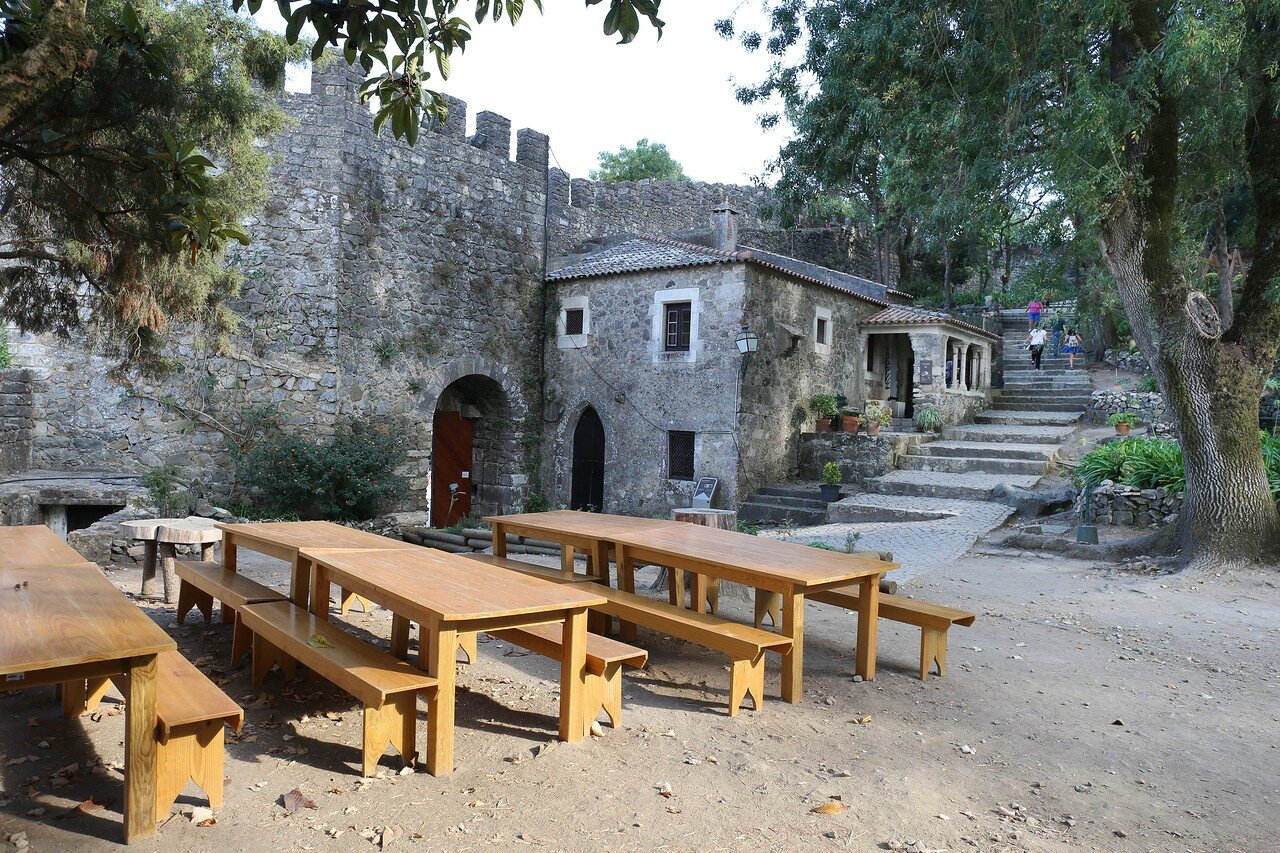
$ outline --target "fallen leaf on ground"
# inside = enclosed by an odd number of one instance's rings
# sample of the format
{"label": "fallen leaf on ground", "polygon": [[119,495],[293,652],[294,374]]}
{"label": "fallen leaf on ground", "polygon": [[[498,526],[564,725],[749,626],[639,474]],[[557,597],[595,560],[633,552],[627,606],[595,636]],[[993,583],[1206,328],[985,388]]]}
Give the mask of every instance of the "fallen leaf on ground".
{"label": "fallen leaf on ground", "polygon": [[847,807],[843,802],[836,800],[832,800],[810,810],[811,813],[827,815],[836,815],[847,811]]}
{"label": "fallen leaf on ground", "polygon": [[872,720],[872,715],[863,715],[865,716],[857,717],[853,718],[850,722],[856,724],[865,725],[869,724]]}
{"label": "fallen leaf on ground", "polygon": [[282,802],[287,814],[292,814],[301,808],[317,809],[318,807],[315,802],[305,796],[299,789],[296,788],[282,796]]}
{"label": "fallen leaf on ground", "polygon": [[93,802],[95,801],[91,798],[78,804],[75,808],[80,812],[88,814],[102,809],[104,805]]}
{"label": "fallen leaf on ground", "polygon": [[27,726],[32,727],[38,727],[40,724],[38,717],[27,717]]}

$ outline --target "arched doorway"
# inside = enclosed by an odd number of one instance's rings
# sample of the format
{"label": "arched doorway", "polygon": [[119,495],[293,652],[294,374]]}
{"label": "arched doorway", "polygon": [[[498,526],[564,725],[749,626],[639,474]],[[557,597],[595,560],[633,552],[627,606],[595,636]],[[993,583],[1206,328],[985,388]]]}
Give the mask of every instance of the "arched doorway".
{"label": "arched doorway", "polygon": [[604,474],[605,432],[600,418],[594,407],[588,406],[582,413],[575,428],[573,443],[571,493],[570,507],[575,510],[604,511]]}
{"label": "arched doorway", "polygon": [[512,429],[510,409],[505,391],[495,380],[479,373],[460,377],[440,393],[433,417],[431,472],[431,525],[438,528],[449,527],[473,515],[501,511],[501,476],[518,470],[518,462],[514,457],[517,445]]}

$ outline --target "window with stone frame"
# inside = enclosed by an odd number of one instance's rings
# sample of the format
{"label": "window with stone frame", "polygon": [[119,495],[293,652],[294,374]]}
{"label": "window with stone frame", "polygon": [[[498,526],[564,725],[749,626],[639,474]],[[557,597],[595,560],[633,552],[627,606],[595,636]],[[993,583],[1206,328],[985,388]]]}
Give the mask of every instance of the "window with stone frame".
{"label": "window with stone frame", "polygon": [[691,431],[674,431],[668,431],[668,477],[673,480],[692,481],[695,477],[695,433]]}
{"label": "window with stone frame", "polygon": [[816,321],[816,334],[815,339],[817,344],[825,344],[829,343],[828,338],[828,319],[819,316]]}
{"label": "window with stone frame", "polygon": [[672,302],[664,304],[664,350],[668,352],[689,352],[691,343],[691,332],[692,302]]}

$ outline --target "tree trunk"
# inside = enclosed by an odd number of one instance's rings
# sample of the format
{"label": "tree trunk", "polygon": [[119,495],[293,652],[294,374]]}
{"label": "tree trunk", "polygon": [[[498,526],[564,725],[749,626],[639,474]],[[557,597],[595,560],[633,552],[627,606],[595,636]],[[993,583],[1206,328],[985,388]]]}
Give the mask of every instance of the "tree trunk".
{"label": "tree trunk", "polygon": [[944,266],[943,285],[945,311],[951,311],[954,306],[954,301],[952,289],[952,260],[950,242],[944,242],[943,249]]}
{"label": "tree trunk", "polygon": [[51,0],[35,20],[33,31],[35,41],[30,47],[0,64],[0,128],[6,128],[48,93],[79,71],[89,68],[96,59],[96,53],[91,44],[85,20],[85,0]]}
{"label": "tree trunk", "polygon": [[1234,304],[1233,287],[1234,272],[1230,251],[1221,191],[1215,192],[1214,231],[1215,244],[1214,251],[1216,261],[1218,280],[1218,310],[1221,320],[1221,324],[1224,331],[1231,327]]}
{"label": "tree trunk", "polygon": [[[1176,97],[1157,79],[1153,110],[1142,133],[1132,136],[1126,152],[1134,182],[1101,225],[1103,255],[1113,275],[1136,341],[1152,367],[1180,435],[1188,486],[1177,529],[1183,563],[1205,568],[1270,560],[1280,542],[1280,518],[1263,469],[1256,411],[1265,372],[1275,354],[1275,333],[1280,316],[1258,293],[1258,309],[1250,315],[1243,300],[1236,335],[1264,323],[1270,335],[1269,343],[1253,342],[1252,346],[1221,338],[1220,320],[1210,299],[1190,288],[1177,271],[1173,258],[1179,178],[1179,111]],[[1118,31],[1112,41],[1112,74],[1128,75],[1144,54],[1161,51],[1162,25],[1155,0],[1130,0],[1131,29]],[[1254,178],[1255,198],[1268,186],[1274,197],[1260,200],[1258,253],[1274,260],[1272,274],[1280,265],[1280,163],[1270,162],[1274,180]],[[1264,156],[1280,159],[1280,132],[1276,132],[1274,101],[1259,105],[1253,117],[1273,133],[1271,139],[1254,140]],[[1260,152],[1251,150],[1251,164]],[[1271,223],[1272,234],[1261,233]]]}

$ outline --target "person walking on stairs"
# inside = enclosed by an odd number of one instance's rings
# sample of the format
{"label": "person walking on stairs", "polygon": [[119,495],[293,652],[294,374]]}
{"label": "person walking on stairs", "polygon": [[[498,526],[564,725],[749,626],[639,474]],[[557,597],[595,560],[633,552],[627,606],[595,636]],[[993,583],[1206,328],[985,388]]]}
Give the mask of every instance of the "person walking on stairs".
{"label": "person walking on stairs", "polygon": [[1031,330],[1028,347],[1032,358],[1033,368],[1038,371],[1041,370],[1041,362],[1046,343],[1048,336],[1046,330],[1037,326]]}
{"label": "person walking on stairs", "polygon": [[1074,369],[1074,360],[1077,354],[1082,354],[1082,340],[1074,328],[1068,330],[1063,351],[1069,358],[1069,369]]}
{"label": "person walking on stairs", "polygon": [[1034,296],[1028,303],[1026,308],[1029,324],[1029,329],[1035,329],[1038,325],[1040,321],[1043,304]]}

